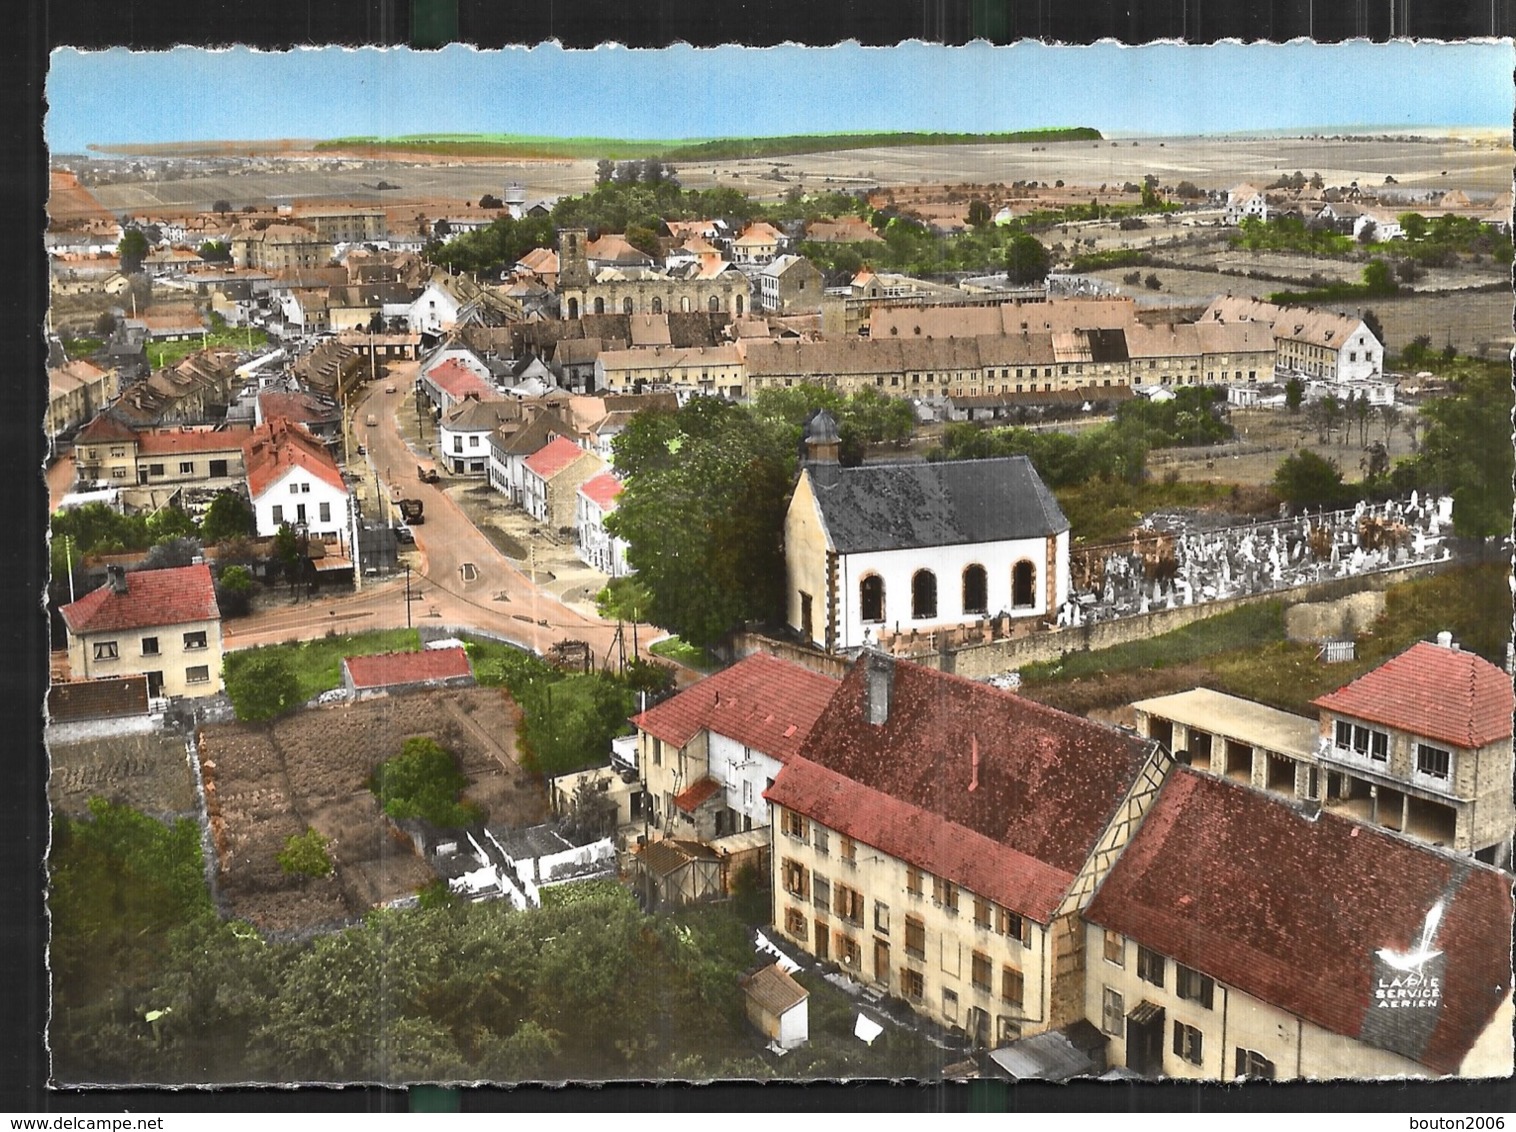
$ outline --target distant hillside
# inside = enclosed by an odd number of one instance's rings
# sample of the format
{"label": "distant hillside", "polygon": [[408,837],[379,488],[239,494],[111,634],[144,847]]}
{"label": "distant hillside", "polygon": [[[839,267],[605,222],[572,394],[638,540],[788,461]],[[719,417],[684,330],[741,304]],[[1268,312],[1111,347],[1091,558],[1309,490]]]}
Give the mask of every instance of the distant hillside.
{"label": "distant hillside", "polygon": [[615,160],[654,157],[670,161],[758,158],[869,148],[1102,140],[1102,134],[1094,128],[1078,127],[976,134],[968,133],[884,132],[870,133],[798,135],[756,138],[637,140],[602,138],[561,138],[514,135],[415,135],[396,137],[346,137],[317,143],[314,149],[342,151],[375,150],[469,157],[584,159],[593,157]]}

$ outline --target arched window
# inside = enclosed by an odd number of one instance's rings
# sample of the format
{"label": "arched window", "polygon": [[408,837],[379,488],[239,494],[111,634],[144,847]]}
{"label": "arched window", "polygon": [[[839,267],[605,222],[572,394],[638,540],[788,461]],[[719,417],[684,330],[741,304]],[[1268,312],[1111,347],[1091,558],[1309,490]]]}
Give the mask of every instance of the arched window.
{"label": "arched window", "polygon": [[626,297],[623,301],[623,313],[630,316],[633,312],[634,306],[632,297]]}
{"label": "arched window", "polygon": [[711,313],[719,313],[721,308],[719,296],[713,295],[708,299],[708,311]]}
{"label": "arched window", "polygon": [[866,622],[881,622],[885,619],[884,586],[881,576],[872,574],[863,578],[860,583],[861,619]]}
{"label": "arched window", "polygon": [[934,573],[929,570],[921,570],[914,575],[912,581],[912,617],[916,620],[934,618],[937,614],[937,581]]}
{"label": "arched window", "polygon": [[599,296],[594,299],[593,308],[595,314],[605,314],[605,300],[603,296]]}
{"label": "arched window", "polygon": [[575,319],[579,318],[580,308],[578,298],[570,298],[568,301],[568,319]]}
{"label": "arched window", "polygon": [[742,317],[744,312],[744,297],[740,294],[735,297],[735,312],[737,317]]}
{"label": "arched window", "polygon": [[1034,564],[1026,559],[1014,564],[1012,576],[1012,606],[1019,608],[1031,607],[1036,604],[1035,591],[1036,574]]}
{"label": "arched window", "polygon": [[680,297],[680,307],[682,313],[691,313],[691,301],[688,295]]}
{"label": "arched window", "polygon": [[988,605],[987,594],[987,578],[984,566],[975,564],[965,568],[962,578],[962,609],[965,614],[986,614]]}
{"label": "arched window", "polygon": [[651,303],[651,313],[657,315],[663,314],[663,303],[661,297],[654,296]]}

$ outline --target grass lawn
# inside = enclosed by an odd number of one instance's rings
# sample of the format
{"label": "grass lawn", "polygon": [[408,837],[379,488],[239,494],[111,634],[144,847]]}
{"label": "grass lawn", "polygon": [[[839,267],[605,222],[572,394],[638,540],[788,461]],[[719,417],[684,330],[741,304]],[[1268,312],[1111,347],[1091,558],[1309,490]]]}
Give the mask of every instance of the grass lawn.
{"label": "grass lawn", "polygon": [[710,673],[718,667],[717,663],[707,650],[690,645],[677,636],[671,636],[648,646],[648,651],[652,654],[704,673]]}
{"label": "grass lawn", "polygon": [[243,351],[255,349],[267,345],[268,340],[265,332],[253,329],[229,329],[221,331],[209,331],[203,336],[184,341],[149,344],[146,349],[149,362],[155,369],[174,365],[190,355],[205,349],[222,348]]}
{"label": "grass lawn", "polygon": [[341,682],[340,665],[343,657],[398,651],[413,651],[420,648],[419,635],[415,629],[395,629],[353,634],[332,635],[308,641],[268,645],[226,654],[225,665],[233,669],[240,658],[259,652],[275,652],[288,658],[296,674],[302,701],[339,686]]}

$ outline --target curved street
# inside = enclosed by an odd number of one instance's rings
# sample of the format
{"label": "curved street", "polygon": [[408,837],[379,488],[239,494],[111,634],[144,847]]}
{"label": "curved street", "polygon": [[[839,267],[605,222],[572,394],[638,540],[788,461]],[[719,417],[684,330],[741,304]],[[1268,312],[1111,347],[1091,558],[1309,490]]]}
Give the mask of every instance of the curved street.
{"label": "curved street", "polygon": [[[352,464],[377,483],[386,508],[396,493],[425,503],[424,522],[413,527],[420,564],[410,576],[410,623],[476,628],[540,652],[565,639],[588,641],[599,667],[620,653],[615,641],[618,626],[570,608],[536,585],[510,563],[438,486],[419,482],[417,464],[434,465],[430,454],[418,455],[400,435],[395,413],[411,409],[418,363],[390,363],[387,374],[365,386],[350,407],[354,435],[368,452]],[[402,575],[381,580],[364,579],[358,592],[275,606],[224,624],[225,644],[232,649],[340,632],[402,627],[407,624],[406,578]],[[657,632],[650,626],[639,626],[635,638],[644,644]],[[632,656],[633,627],[624,626],[626,656]],[[366,423],[371,414],[378,422],[371,427]]]}

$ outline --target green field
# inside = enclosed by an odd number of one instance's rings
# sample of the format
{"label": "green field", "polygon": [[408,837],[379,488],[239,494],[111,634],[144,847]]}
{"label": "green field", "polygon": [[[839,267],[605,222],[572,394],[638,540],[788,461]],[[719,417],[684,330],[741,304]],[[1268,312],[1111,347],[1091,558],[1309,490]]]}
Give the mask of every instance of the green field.
{"label": "green field", "polygon": [[790,135],[775,137],[641,140],[587,137],[563,138],[508,134],[453,134],[345,137],[316,143],[317,150],[373,148],[453,156],[477,156],[531,158],[604,158],[614,160],[655,157],[671,161],[756,158],[867,148],[1101,140],[1100,132],[1088,126],[979,134],[967,133],[887,132]]}

